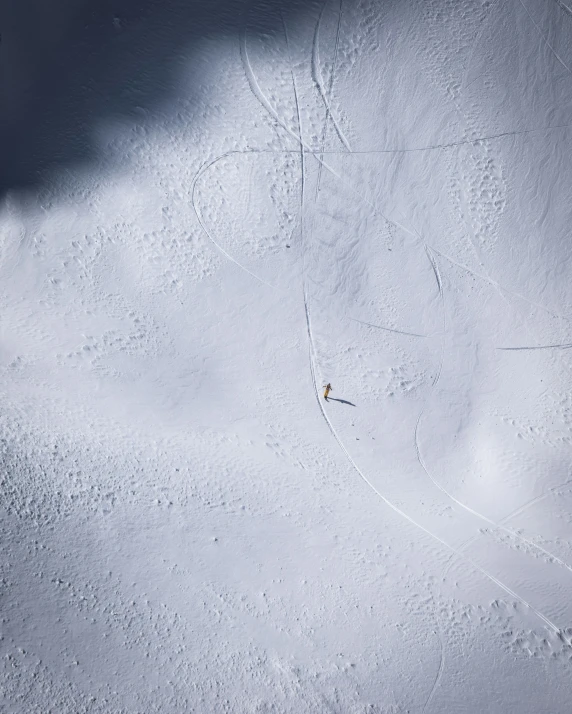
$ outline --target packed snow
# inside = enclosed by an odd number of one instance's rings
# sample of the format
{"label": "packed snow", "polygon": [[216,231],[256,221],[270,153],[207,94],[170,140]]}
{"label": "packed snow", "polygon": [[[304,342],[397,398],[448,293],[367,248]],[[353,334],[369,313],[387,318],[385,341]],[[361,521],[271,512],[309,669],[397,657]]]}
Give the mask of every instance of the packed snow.
{"label": "packed snow", "polygon": [[92,4],[85,0],[0,12],[0,197],[1,709],[9,714],[165,714],[185,712],[569,714],[572,694],[571,254],[572,9],[562,0],[327,0],[282,4],[277,0],[159,1]]}

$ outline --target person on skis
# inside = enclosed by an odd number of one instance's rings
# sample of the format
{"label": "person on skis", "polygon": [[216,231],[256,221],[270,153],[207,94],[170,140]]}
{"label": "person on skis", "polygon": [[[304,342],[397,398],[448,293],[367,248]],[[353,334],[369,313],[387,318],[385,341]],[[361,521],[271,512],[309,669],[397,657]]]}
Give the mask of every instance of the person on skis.
{"label": "person on skis", "polygon": [[330,383],[326,384],[328,385],[324,385],[324,398],[326,401],[328,400],[328,396],[332,388]]}

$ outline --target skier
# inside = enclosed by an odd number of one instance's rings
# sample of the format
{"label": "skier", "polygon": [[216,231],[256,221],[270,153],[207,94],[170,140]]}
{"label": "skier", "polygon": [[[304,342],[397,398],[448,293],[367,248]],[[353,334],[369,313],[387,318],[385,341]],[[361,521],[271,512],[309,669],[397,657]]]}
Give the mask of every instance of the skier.
{"label": "skier", "polygon": [[324,394],[324,398],[327,402],[329,393],[332,389],[331,384],[329,383],[326,385],[324,385],[324,389],[325,389]]}

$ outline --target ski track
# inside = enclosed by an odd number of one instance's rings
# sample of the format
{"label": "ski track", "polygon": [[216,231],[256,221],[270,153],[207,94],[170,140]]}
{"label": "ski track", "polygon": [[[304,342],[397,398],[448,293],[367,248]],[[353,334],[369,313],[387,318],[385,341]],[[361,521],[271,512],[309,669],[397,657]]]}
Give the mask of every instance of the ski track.
{"label": "ski track", "polygon": [[[448,143],[406,148],[372,149],[361,149],[341,150],[317,148],[313,149],[304,143],[304,151],[314,156],[319,160],[320,154],[336,156],[357,155],[398,154],[431,151],[467,145],[476,145],[480,143],[516,136],[571,128],[572,124],[561,124],[522,130],[506,132],[464,140],[460,140]],[[250,148],[231,150],[225,153],[254,154],[277,154],[298,153],[300,149],[276,149]],[[290,133],[289,129],[281,124],[284,129]],[[294,138],[299,143],[299,138],[294,134]]]}
{"label": "ski track", "polygon": [[535,21],[523,0],[519,0],[520,5],[522,6],[531,21],[543,40],[549,48],[558,61],[568,72],[568,73],[572,74],[572,70],[568,66],[561,58],[554,48],[545,34]]}
{"label": "ski track", "polygon": [[231,151],[224,154],[204,164],[199,170],[192,181],[191,188],[191,204],[201,227],[208,238],[223,255],[241,269],[259,282],[275,290],[275,287],[240,263],[221,246],[214,238],[208,229],[197,206],[196,201],[195,194],[197,182],[203,174],[220,160],[235,153]]}
{"label": "ski track", "polygon": [[418,522],[388,499],[367,477],[357,465],[350,453],[339,436],[328,416],[320,399],[318,385],[316,379],[316,355],[312,332],[310,315],[306,290],[304,288],[304,304],[309,345],[309,356],[311,376],[314,390],[314,394],[323,417],[326,422],[331,433],[353,468],[364,482],[369,486],[386,505],[412,525],[423,532],[455,555],[468,563],[476,570],[532,612],[549,628],[561,637],[563,636],[562,630],[545,615],[497,578],[459,550],[445,541]]}
{"label": "ski track", "polygon": [[[553,561],[572,572],[572,566],[551,552],[516,532],[496,522],[462,502],[445,489],[431,474],[422,455],[418,435],[420,422],[424,414],[425,408],[423,408],[418,417],[414,432],[414,441],[418,460],[423,470],[435,486],[453,502],[468,512],[488,523],[495,528],[503,531],[545,555]],[[443,323],[443,336],[446,332],[446,319],[443,286],[438,267],[428,245],[424,243],[425,251],[433,269],[442,305]],[[436,387],[441,374],[444,358],[444,340],[443,338],[440,362],[438,372],[432,383],[432,390]],[[422,237],[414,226],[413,229],[422,242]]]}
{"label": "ski track", "polygon": [[[480,250],[475,241],[475,237],[470,229],[469,234],[469,240],[478,262],[481,266],[485,274],[486,278],[495,289],[507,306],[511,312],[516,313],[518,319],[531,339],[534,340],[535,336],[530,326],[529,321],[518,312],[508,299],[505,293],[513,295],[546,312],[553,317],[569,322],[568,318],[554,313],[540,304],[502,286],[499,282],[492,279],[487,269]],[[552,348],[565,349],[572,345],[563,344],[555,345],[531,347],[524,346],[522,347],[506,348],[500,347],[499,350],[505,350],[518,351],[532,349],[548,349]],[[463,215],[465,212],[465,204],[462,200],[461,205]],[[465,267],[458,263],[458,267]]]}
{"label": "ski track", "polygon": [[[499,587],[511,597],[520,602],[538,617],[548,627],[562,637],[562,630],[546,616],[505,584],[470,558],[432,532],[414,519],[384,496],[360,469],[338,435],[321,402],[316,379],[316,355],[311,326],[307,287],[304,279],[304,304],[308,334],[311,375],[315,394],[321,413],[340,448],[358,475],[378,496],[384,503],[412,525],[470,564],[473,568]],[[301,134],[297,136],[282,120],[260,88],[248,57],[246,38],[246,23],[242,27],[240,47],[243,65],[251,91],[274,120],[299,144],[302,158],[306,152],[312,155],[318,162],[389,223],[403,230],[410,235],[416,235],[423,240],[416,230],[412,231],[397,221],[388,219],[378,208],[344,180],[336,171],[325,162],[305,143]],[[225,157],[237,153],[270,153],[266,151],[247,150],[245,151],[230,151],[204,164],[199,170],[193,180],[191,197],[194,210],[201,226],[211,241],[226,257],[251,276],[269,287],[275,288],[239,263],[216,242],[208,230],[196,205],[195,198],[196,183],[201,176],[218,161]],[[415,440],[419,462],[429,477],[437,487],[451,499],[470,512],[496,527],[496,523],[453,498],[430,475],[423,461],[417,438],[419,423],[423,414],[423,410],[418,418],[415,430]],[[443,299],[442,285],[438,269],[429,251],[440,254],[422,241],[436,278],[440,295]],[[537,548],[572,571],[572,568],[555,556],[508,529],[504,530]],[[432,384],[432,388],[436,385],[440,376],[443,359]],[[447,145],[450,146],[478,142],[473,140]],[[446,145],[426,147],[430,149],[446,148]],[[511,134],[505,133],[489,138],[500,138]],[[365,153],[390,153],[385,151],[371,151]],[[299,129],[300,125],[299,105],[297,106]],[[295,94],[295,80],[292,72]],[[272,153],[293,153],[275,151]],[[494,282],[489,277],[488,282]]]}
{"label": "ski track", "polygon": [[[419,442],[419,427],[426,408],[424,407],[418,417],[414,432],[414,441],[418,460],[423,470],[435,486],[448,498],[454,503],[463,509],[497,529],[502,531],[532,548],[542,553],[561,566],[572,572],[572,566],[556,555],[517,532],[494,521],[487,516],[459,500],[452,494],[438,481],[433,477],[423,457]],[[443,334],[446,334],[446,317],[442,281],[437,266],[426,245],[426,251],[434,271],[440,296],[442,301],[443,319]],[[433,390],[436,386],[441,374],[444,358],[444,339],[442,343],[441,357],[438,372],[431,385]]]}
{"label": "ski track", "polygon": [[504,287],[487,275],[483,275],[477,272],[463,264],[458,262],[446,254],[431,246],[432,252],[442,257],[450,263],[488,283],[497,289],[501,294],[505,292],[518,298],[543,311],[552,317],[568,322],[570,322],[569,318],[554,312],[547,308],[543,305],[532,300],[521,294]]}
{"label": "ski track", "polygon": [[501,522],[496,522],[458,499],[443,487],[441,483],[432,476],[424,460],[419,446],[418,433],[419,424],[423,413],[418,418],[415,430],[415,442],[418,460],[424,471],[435,486],[454,503],[464,510],[487,523],[492,527],[505,533],[547,556],[551,561],[555,562],[572,573],[572,566],[553,553],[547,550],[533,541],[513,530],[504,526]]}
{"label": "ski track", "polygon": [[323,129],[321,146],[323,151],[325,140],[325,133],[327,129],[327,122],[331,119],[339,139],[347,151],[351,153],[351,146],[349,141],[345,136],[331,108],[330,100],[333,89],[333,85],[338,52],[341,20],[342,12],[342,0],[339,0],[339,8],[331,72],[327,92],[324,88],[323,78],[321,71],[319,48],[319,34],[322,18],[325,10],[330,0],[325,0],[317,21],[313,41],[311,66],[312,72],[312,76],[322,99],[326,110],[326,115]]}
{"label": "ski track", "polygon": [[[470,242],[476,257],[484,272],[487,280],[496,290],[511,312],[516,313],[517,319],[519,320],[532,341],[538,341],[528,319],[522,315],[510,302],[506,294],[512,295],[545,312],[555,318],[570,323],[569,318],[559,314],[555,313],[539,303],[530,299],[519,293],[510,290],[502,285],[497,281],[491,278],[481,254],[480,250],[476,244],[471,231],[469,235]],[[571,348],[572,344],[566,343],[560,343],[552,345],[535,345],[511,347],[499,347],[498,350],[509,351],[524,351],[554,349],[558,350],[555,354],[560,358],[560,351]],[[461,265],[447,256],[444,256],[451,262],[481,278],[483,277]],[[569,370],[569,364],[563,363],[564,368]],[[534,21],[525,6],[525,9],[529,15],[533,23]],[[568,385],[564,384],[562,389],[567,390]]]}
{"label": "ski track", "polygon": [[328,164],[304,141],[302,137],[298,137],[283,121],[266,96],[260,87],[257,80],[248,56],[246,34],[247,27],[244,23],[241,33],[241,39],[240,43],[241,51],[241,56],[245,72],[250,88],[254,95],[274,120],[309,154],[337,179],[362,202],[366,205],[389,224],[400,228],[407,233],[412,235],[410,230],[403,225],[394,220],[390,219],[373,203],[368,199],[363,196],[363,192],[359,191],[342,177],[335,169]]}
{"label": "ski track", "polygon": [[[409,337],[427,339],[441,336],[441,351],[438,369],[430,384],[430,392],[436,389],[443,371],[447,322],[444,289],[437,256],[493,286],[510,309],[514,309],[505,294],[512,295],[558,319],[570,322],[569,318],[555,313],[520,294],[503,287],[489,276],[471,237],[471,243],[485,275],[479,274],[430,246],[400,211],[405,223],[413,227],[413,232],[403,224],[390,219],[332,167],[324,161],[324,156],[369,155],[391,155],[443,150],[501,139],[570,128],[572,124],[507,132],[479,138],[422,147],[353,151],[332,111],[331,104],[342,14],[342,0],[340,1],[331,74],[326,87],[321,73],[319,39],[321,23],[330,0],[324,0],[315,28],[312,48],[311,73],[325,108],[320,147],[314,151],[304,140],[301,112],[287,26],[281,12],[294,96],[298,134],[283,121],[261,88],[248,58],[246,23],[241,34],[240,50],[245,72],[251,91],[266,112],[299,146],[295,149],[259,149],[231,150],[203,162],[192,179],[190,189],[191,204],[201,229],[207,238],[226,259],[260,283],[274,290],[284,289],[268,282],[233,257],[216,239],[212,232],[213,222],[203,218],[196,186],[218,162],[233,155],[264,154],[299,154],[301,175],[299,228],[302,254],[302,284],[312,388],[324,421],[350,467],[387,507],[450,554],[442,574],[445,578],[455,562],[463,561],[539,618],[545,627],[554,632],[569,646],[570,642],[563,629],[466,554],[466,550],[487,532],[480,531],[457,547],[451,545],[416,520],[385,496],[353,458],[328,415],[327,407],[322,398],[316,373],[320,366],[312,326],[310,284],[312,277],[307,275],[308,263],[311,259],[304,219],[307,187],[306,154],[312,155],[318,163],[316,193],[318,197],[323,168],[389,224],[418,237],[430,263],[435,277],[441,306],[443,327],[441,333],[423,334],[377,325],[350,317],[351,321],[373,328]],[[428,478],[448,499],[469,513],[546,555],[552,561],[572,571],[572,567],[563,560],[505,525],[534,505],[547,498],[557,490],[572,484],[569,480],[530,500],[497,522],[458,500],[432,476],[423,456],[419,438],[420,428],[426,424],[428,398],[418,416],[414,430],[414,441],[418,462]],[[442,682],[447,660],[443,634],[437,612],[435,633],[439,640],[440,648],[439,664],[420,714],[426,714]],[[572,348],[572,343],[530,346],[495,347],[500,351],[566,350]],[[550,43],[548,37],[537,24],[523,1],[518,0],[556,59],[568,72],[572,73]],[[344,150],[325,150],[330,119]],[[468,76],[474,53],[490,17],[489,13],[475,39],[461,84],[461,89]],[[300,676],[296,674],[292,684],[297,694],[303,694]],[[564,13],[572,15],[572,10],[560,0],[554,0]],[[287,676],[291,676],[291,670],[278,661],[275,666]],[[333,712],[336,707],[325,700],[321,704]],[[532,337],[527,320],[521,317],[524,326]],[[297,229],[297,218],[291,232],[291,237]],[[233,626],[242,624],[236,617]],[[211,594],[219,595],[214,587]],[[490,10],[497,4],[494,0]]]}
{"label": "ski track", "polygon": [[425,714],[427,708],[430,704],[439,686],[442,676],[444,670],[445,662],[444,648],[442,636],[440,629],[440,625],[437,616],[437,623],[438,631],[434,634],[437,634],[440,644],[440,661],[437,673],[430,692],[421,712],[421,714]]}
{"label": "ski track", "polygon": [[[278,123],[299,143],[301,148],[288,150],[260,149],[230,150],[203,163],[193,178],[191,184],[191,202],[200,225],[206,236],[225,257],[260,282],[274,289],[275,287],[245,267],[225,250],[214,238],[208,229],[196,204],[195,197],[197,180],[220,160],[231,155],[301,153],[303,158],[306,152],[312,155],[319,163],[319,168],[324,167],[345,185],[347,184],[336,171],[327,165],[319,155],[345,155],[349,153],[358,155],[375,154],[395,154],[436,150],[471,144],[535,132],[571,128],[572,124],[560,125],[549,127],[497,134],[471,140],[406,149],[333,151],[315,151],[309,147],[285,125],[281,121],[261,91],[251,68],[246,51],[246,28],[243,28],[243,37],[241,45],[241,55],[251,90],[263,106]],[[543,306],[522,295],[501,286],[489,276],[483,276],[432,247],[432,253],[440,255],[453,264],[496,287],[500,291],[504,291],[517,297],[559,319],[569,321],[567,318],[552,312]],[[389,219],[355,189],[348,185],[352,192],[356,194],[387,222],[412,234],[406,227]],[[258,87],[258,93],[254,87]]]}
{"label": "ski track", "polygon": [[497,347],[496,349],[503,351],[531,351],[538,350],[559,349],[563,350],[572,348],[572,343],[566,343],[562,344],[545,345],[535,346],[528,346],[506,347]]}
{"label": "ski track", "polygon": [[567,481],[551,488],[546,492],[530,500],[505,517],[499,522],[503,523],[508,522],[522,513],[526,510],[547,497],[560,488],[564,488],[570,484],[572,484],[572,480],[567,480]]}
{"label": "ski track", "polygon": [[[552,559],[567,569],[572,571],[572,567],[557,556],[544,549],[540,546],[513,531],[500,526],[483,514],[481,514],[457,499],[445,490],[441,484],[432,477],[424,461],[419,447],[418,434],[419,424],[424,412],[423,410],[418,418],[415,429],[414,438],[418,460],[424,471],[437,488],[443,492],[448,498],[464,509],[493,526],[502,530],[526,543],[533,548],[539,550]],[[278,115],[264,97],[263,106],[265,106],[281,125],[281,126],[299,142],[301,149],[302,157],[304,157],[304,149],[306,148],[324,167],[333,172],[336,177],[341,179],[341,177],[326,164],[319,159],[319,157],[306,146],[301,135],[297,137],[280,119]],[[437,283],[440,296],[443,300],[443,295],[442,284],[438,269],[430,252],[440,253],[423,242],[424,247],[434,272]],[[221,248],[207,232],[214,244],[238,266],[257,279],[270,287],[274,287],[264,281],[239,263]],[[381,214],[385,220],[403,229],[411,235],[416,234],[422,240],[418,232],[414,229],[414,233],[398,222],[390,221],[385,215]],[[432,387],[435,387],[440,376],[443,362],[443,347],[441,356],[441,360],[438,372],[433,381]],[[299,125],[300,123],[300,115],[294,76],[292,71],[292,76],[294,88]],[[488,277],[484,277],[485,280],[495,285],[501,290],[504,289]],[[198,212],[197,213],[198,219],[205,228]],[[302,204],[303,202],[303,178],[302,180]],[[253,74],[254,83],[258,86],[255,78]],[[215,160],[205,168],[212,166]],[[371,203],[373,210],[378,210]],[[227,152],[226,156],[235,152]],[[522,296],[517,295],[523,299],[528,300]],[[194,183],[193,185],[193,196],[194,194]],[[245,46],[245,56],[247,57]],[[499,138],[498,135],[493,138]],[[452,263],[456,263],[450,259]]]}
{"label": "ski track", "polygon": [[[500,519],[499,523],[503,525],[510,522],[514,518],[520,515],[536,504],[542,501],[560,488],[564,489],[572,484],[572,480],[568,479],[568,481],[558,484],[547,491],[524,503],[506,516]],[[483,534],[482,531],[467,539],[460,547],[463,551],[464,550],[480,539]],[[443,572],[443,578],[448,572],[452,561],[450,560]]]}
{"label": "ski track", "polygon": [[[423,147],[380,149],[370,149],[360,150],[352,149],[351,152],[345,152],[353,154],[399,154],[444,149],[467,145],[476,145],[482,142],[528,134],[553,130],[571,128],[572,124],[565,124],[561,125],[551,125],[551,126],[505,132],[492,135],[447,143],[430,145]],[[343,152],[325,151],[324,154],[343,153]]]}
{"label": "ski track", "polygon": [[[509,522],[514,518],[523,513],[534,505],[545,499],[559,489],[564,488],[572,483],[570,479],[562,484],[559,484],[549,489],[543,494],[531,499],[527,502],[510,513],[499,521],[500,526]],[[485,534],[481,531],[468,539],[458,548],[461,550],[465,550],[480,539]],[[453,561],[453,557],[452,555],[443,571],[442,577],[445,578],[451,568]]]}
{"label": "ski track", "polygon": [[430,339],[434,335],[428,335],[411,332],[387,327],[371,323],[354,318],[348,318],[352,321],[363,325],[382,330],[393,333],[419,338]]}
{"label": "ski track", "polygon": [[[268,154],[282,154],[301,153],[303,157],[306,152],[302,149],[287,150],[259,149],[244,149],[230,150],[213,158],[209,161],[205,161],[192,179],[191,200],[193,208],[202,229],[208,238],[225,257],[260,282],[274,289],[277,288],[264,280],[244,266],[227,252],[213,237],[206,225],[195,202],[195,192],[198,179],[203,175],[219,161],[231,155]],[[425,244],[426,250],[430,249],[433,254],[438,255],[454,265],[496,288],[504,299],[503,292],[514,296],[543,311],[552,317],[565,321],[570,322],[569,318],[554,312],[542,305],[521,294],[502,286],[491,277],[477,272],[447,255],[432,246]],[[547,347],[497,348],[509,350],[524,349],[543,349],[556,348],[565,349],[568,345],[556,345]],[[401,334],[422,337],[431,337],[431,336],[396,330],[392,330]],[[408,233],[413,235],[413,233],[400,224],[393,222],[393,224],[404,229]],[[381,329],[390,330],[390,329],[364,322],[362,323]],[[324,152],[338,155],[346,152]],[[309,151],[318,161],[320,160],[313,151]],[[439,147],[426,147],[426,149],[417,149],[421,151]],[[377,153],[375,152],[351,152],[355,153]],[[489,139],[499,138],[497,136],[487,138]],[[474,141],[485,141],[484,138]],[[340,178],[334,171],[335,177]],[[572,125],[566,125],[567,129]],[[384,215],[383,218],[389,222]],[[375,206],[372,206],[375,212]],[[418,237],[422,240],[418,233]]]}
{"label": "ski track", "polygon": [[572,17],[572,9],[562,2],[562,0],[554,0],[560,9],[566,14],[571,17]]}
{"label": "ski track", "polygon": [[[504,530],[509,534],[519,539],[534,548],[541,551],[556,562],[572,572],[572,567],[566,563],[557,556],[547,551],[540,546],[510,530],[499,526],[492,520],[476,511],[469,506],[459,501],[445,490],[431,475],[423,459],[420,449],[418,439],[418,434],[419,424],[424,412],[423,410],[418,418],[415,429],[414,438],[418,460],[424,471],[437,488],[443,492],[448,498],[464,509],[493,526]],[[246,151],[238,152],[231,151],[224,154],[205,165],[199,171],[193,182],[192,193],[192,203],[199,222],[210,239],[220,251],[240,268],[256,279],[269,287],[274,288],[274,287],[255,274],[237,261],[220,246],[214,239],[206,227],[196,206],[194,196],[196,184],[199,177],[218,160],[233,153],[250,153]],[[280,119],[278,115],[268,102],[267,108],[285,130],[295,138],[299,142],[302,159],[304,158],[304,149],[307,148],[301,134],[297,138]],[[424,243],[424,247],[434,272],[441,298],[443,298],[442,285],[439,273],[433,258],[430,254],[430,250],[436,253],[440,253]],[[300,114],[294,77],[292,70],[292,75],[299,126],[301,129],[300,120]],[[310,150],[308,150],[319,162],[329,170],[333,172],[335,176],[341,179],[341,177],[326,164],[320,160],[318,156]],[[438,373],[433,381],[432,387],[435,387],[440,376],[443,362],[443,349]],[[397,222],[390,221],[382,214],[385,220],[392,223],[397,226],[402,228],[413,235],[412,231]],[[302,179],[302,192],[301,201],[303,206],[304,197],[303,178]],[[491,278],[483,278],[489,282],[495,284],[501,289]],[[286,40],[288,43],[286,27],[284,26],[286,34]],[[421,236],[415,231],[418,237],[422,240]],[[377,210],[372,204],[372,209]]]}
{"label": "ski track", "polygon": [[[328,91],[325,92],[323,86],[323,79],[321,74],[319,54],[319,34],[322,18],[329,1],[330,0],[324,0],[322,7],[317,20],[313,38],[311,67],[312,71],[312,76],[317,87],[324,104],[326,111],[322,132],[320,148],[320,156],[323,156],[327,134],[328,124],[330,117],[339,139],[344,146],[347,152],[351,152],[351,147],[340,127],[331,109],[330,99],[333,89],[333,84],[339,44],[339,38],[342,10],[342,0],[339,0],[339,8],[336,33],[333,59]],[[320,188],[322,168],[321,163],[318,168],[318,174],[315,194],[317,198]]]}
{"label": "ski track", "polygon": [[287,25],[281,12],[281,18],[283,26],[289,60],[290,71],[292,82],[295,105],[297,118],[300,148],[301,170],[301,187],[300,208],[301,242],[304,243],[303,218],[305,198],[305,157],[303,137],[303,133],[301,115],[295,76],[294,74]]}

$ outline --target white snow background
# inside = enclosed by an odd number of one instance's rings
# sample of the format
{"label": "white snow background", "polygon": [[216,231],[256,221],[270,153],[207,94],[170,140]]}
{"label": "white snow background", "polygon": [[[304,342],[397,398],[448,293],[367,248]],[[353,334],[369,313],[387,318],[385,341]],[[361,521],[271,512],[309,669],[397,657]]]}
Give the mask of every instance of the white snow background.
{"label": "white snow background", "polygon": [[[145,1],[130,10],[110,3],[61,3],[1,12],[0,187],[1,709],[10,714],[257,712],[566,714],[572,709],[572,447],[570,234],[572,225],[572,9],[562,0],[322,0],[317,3]],[[334,386],[330,402],[321,396],[327,380]]]}

